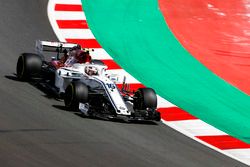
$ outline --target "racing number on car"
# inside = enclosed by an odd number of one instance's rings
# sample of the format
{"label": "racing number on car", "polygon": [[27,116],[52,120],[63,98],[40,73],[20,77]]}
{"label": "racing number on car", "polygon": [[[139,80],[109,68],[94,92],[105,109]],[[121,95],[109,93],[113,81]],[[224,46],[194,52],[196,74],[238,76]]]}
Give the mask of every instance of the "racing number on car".
{"label": "racing number on car", "polygon": [[115,89],[115,84],[109,83],[107,83],[107,87],[112,90]]}

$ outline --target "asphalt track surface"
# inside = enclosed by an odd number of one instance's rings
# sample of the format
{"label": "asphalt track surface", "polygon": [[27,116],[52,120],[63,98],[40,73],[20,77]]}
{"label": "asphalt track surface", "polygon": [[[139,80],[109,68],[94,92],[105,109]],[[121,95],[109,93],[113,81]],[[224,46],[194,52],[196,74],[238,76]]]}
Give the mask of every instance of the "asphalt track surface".
{"label": "asphalt track surface", "polygon": [[28,83],[16,81],[14,73],[17,58],[20,53],[30,51],[34,51],[34,41],[37,39],[57,40],[50,26],[47,16],[47,1],[43,0],[3,0],[0,4],[0,58],[1,56],[0,74],[0,164],[5,167],[12,166],[62,166],[89,166],[127,166],[153,166],[184,167],[219,166],[234,167],[244,166],[244,165],[210,149],[190,139],[160,123],[158,125],[144,124],[130,124],[92,119],[83,118],[75,113],[63,110],[63,102],[50,97],[40,90]]}

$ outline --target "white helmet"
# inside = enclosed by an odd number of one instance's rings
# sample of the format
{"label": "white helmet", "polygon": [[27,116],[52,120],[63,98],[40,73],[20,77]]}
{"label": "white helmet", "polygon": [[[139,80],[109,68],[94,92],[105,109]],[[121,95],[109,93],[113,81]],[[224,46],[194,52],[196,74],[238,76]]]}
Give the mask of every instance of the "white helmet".
{"label": "white helmet", "polygon": [[96,67],[92,66],[86,66],[85,71],[86,74],[91,75],[97,75],[98,73],[98,71]]}

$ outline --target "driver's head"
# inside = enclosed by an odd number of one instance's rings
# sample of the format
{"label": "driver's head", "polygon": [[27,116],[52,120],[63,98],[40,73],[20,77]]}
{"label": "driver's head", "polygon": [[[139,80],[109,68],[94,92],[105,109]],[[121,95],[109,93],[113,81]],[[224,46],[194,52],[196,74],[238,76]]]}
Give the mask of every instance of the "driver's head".
{"label": "driver's head", "polygon": [[98,71],[96,67],[91,66],[87,66],[85,69],[85,73],[91,76],[92,75],[97,75],[98,73]]}

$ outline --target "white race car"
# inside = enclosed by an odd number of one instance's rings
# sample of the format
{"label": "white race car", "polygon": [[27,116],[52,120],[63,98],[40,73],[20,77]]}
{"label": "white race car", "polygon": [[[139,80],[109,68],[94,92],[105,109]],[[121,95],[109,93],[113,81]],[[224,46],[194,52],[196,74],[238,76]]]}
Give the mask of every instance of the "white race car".
{"label": "white race car", "polygon": [[[36,80],[47,87],[62,95],[66,107],[71,110],[81,111],[85,116],[89,116],[113,119],[121,119],[126,121],[133,120],[151,120],[160,121],[160,113],[156,110],[157,104],[157,99],[155,91],[150,88],[139,88],[136,92],[131,92],[123,88],[128,87],[124,80],[122,89],[119,89],[115,84],[119,76],[112,75],[106,71],[107,67],[101,60],[95,60],[85,63],[75,63],[70,66],[62,66],[56,67],[52,61],[60,61],[59,56],[60,53],[66,53],[70,54],[70,50],[78,45],[68,43],[41,41],[37,41],[38,54],[25,53],[20,56],[17,63],[17,77],[22,80]],[[44,47],[49,47],[50,51],[54,49],[57,53],[57,58],[55,58],[50,62],[44,60],[41,50],[45,50]]]}

